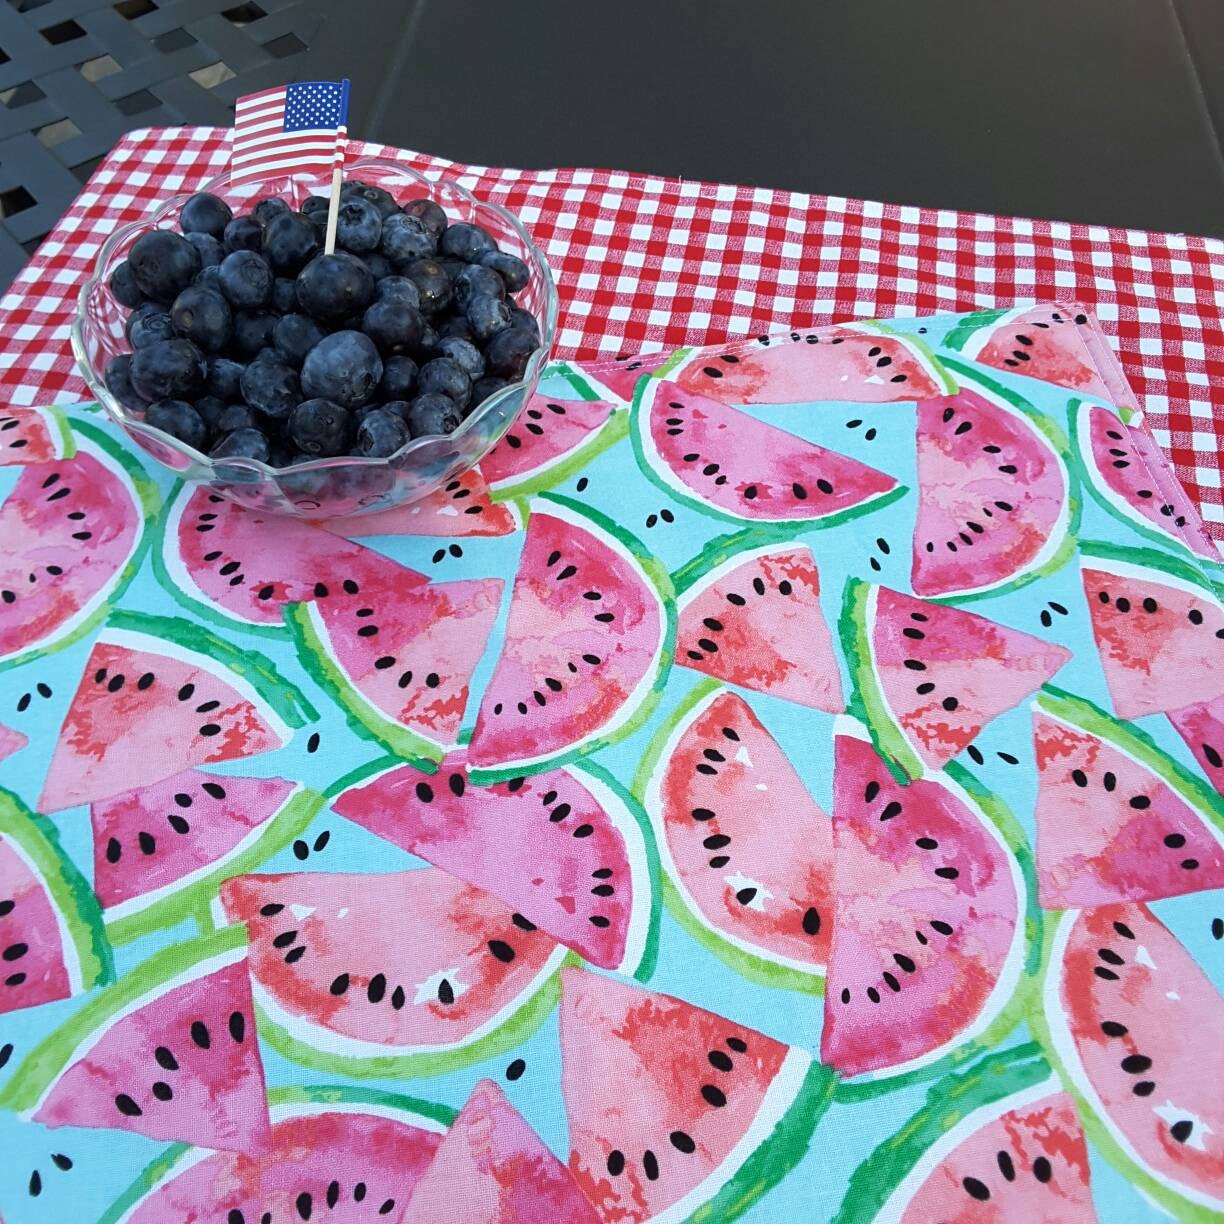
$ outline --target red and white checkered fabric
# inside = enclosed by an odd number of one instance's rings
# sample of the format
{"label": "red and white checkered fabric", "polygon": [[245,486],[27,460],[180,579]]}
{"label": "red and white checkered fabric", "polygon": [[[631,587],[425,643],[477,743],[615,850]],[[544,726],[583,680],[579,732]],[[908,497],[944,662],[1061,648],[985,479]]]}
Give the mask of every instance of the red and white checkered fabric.
{"label": "red and white checkered fabric", "polygon": [[[1142,400],[1151,427],[1216,537],[1224,540],[1224,334],[1224,242],[1213,239],[956,212],[584,169],[539,171],[470,167],[419,154],[352,142],[352,152],[398,156],[421,171],[454,175],[470,189],[515,211],[531,229],[556,274],[561,302],[557,356],[588,358],[703,343],[816,322],[976,309],[1058,298],[1089,303],[1117,343],[1128,379]],[[105,236],[167,195],[192,189],[224,168],[230,147],[227,130],[198,128],[131,132],[112,152],[0,303],[0,397],[19,404],[81,397],[67,332],[78,289]]]}

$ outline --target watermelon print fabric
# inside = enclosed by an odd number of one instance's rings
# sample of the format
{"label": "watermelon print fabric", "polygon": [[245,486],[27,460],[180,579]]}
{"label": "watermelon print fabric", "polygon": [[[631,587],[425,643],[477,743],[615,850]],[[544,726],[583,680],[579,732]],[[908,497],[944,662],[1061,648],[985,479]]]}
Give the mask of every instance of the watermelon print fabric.
{"label": "watermelon print fabric", "polygon": [[0,1214],[10,1224],[304,1221],[613,1224],[636,1221],[1199,1221],[1224,1219],[1224,621],[1220,565],[1183,490],[1162,463],[1096,323],[1075,303],[819,329],[634,360],[553,365],[510,436],[473,472],[421,505],[331,524],[276,521],[170,481],[86,403],[15,412],[0,477]]}

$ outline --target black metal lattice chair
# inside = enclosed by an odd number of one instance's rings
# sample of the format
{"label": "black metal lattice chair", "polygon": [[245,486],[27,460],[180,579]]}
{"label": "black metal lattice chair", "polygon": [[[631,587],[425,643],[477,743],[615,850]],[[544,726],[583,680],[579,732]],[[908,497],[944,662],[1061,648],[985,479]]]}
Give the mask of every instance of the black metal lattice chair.
{"label": "black metal lattice chair", "polygon": [[324,0],[0,0],[0,289],[7,286],[107,152],[125,132],[138,127],[185,124],[229,126],[236,97],[295,78],[293,59],[307,49],[326,13]]}

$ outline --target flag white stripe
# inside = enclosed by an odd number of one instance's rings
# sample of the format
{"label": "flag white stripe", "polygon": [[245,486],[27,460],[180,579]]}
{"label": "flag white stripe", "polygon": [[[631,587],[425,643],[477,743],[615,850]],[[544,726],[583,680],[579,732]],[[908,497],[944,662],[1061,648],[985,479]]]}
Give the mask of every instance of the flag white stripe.
{"label": "flag white stripe", "polygon": [[239,116],[244,116],[267,110],[283,109],[286,103],[285,94],[282,92],[276,95],[253,99],[244,99],[235,104],[235,113]]}
{"label": "flag white stripe", "polygon": [[296,173],[304,173],[331,168],[331,162],[327,157],[316,157],[308,159],[290,157],[285,160],[261,161],[252,165],[236,167],[230,181],[239,181],[243,178],[252,177],[261,177],[267,172],[286,170]]}
{"label": "flag white stripe", "polygon": [[238,127],[235,131],[235,138],[240,142],[268,134],[281,134],[283,130],[283,118],[256,125]]}
{"label": "flag white stripe", "polygon": [[327,130],[316,131],[312,130],[295,133],[278,132],[261,136],[248,140],[236,140],[234,144],[235,152],[247,153],[278,144],[292,143],[298,140],[305,142],[324,140],[331,141],[335,139],[335,133]]}
{"label": "flag white stripe", "polygon": [[293,155],[308,157],[313,154],[318,159],[324,160],[335,149],[332,143],[311,142],[306,144],[280,145],[268,150],[264,150],[254,153],[235,155],[232,159],[233,165],[242,166],[262,160]]}
{"label": "flag white stripe", "polygon": [[283,102],[279,102],[251,109],[235,111],[237,121],[239,125],[244,125],[250,122],[261,120],[271,116],[278,116],[284,114],[285,106]]}

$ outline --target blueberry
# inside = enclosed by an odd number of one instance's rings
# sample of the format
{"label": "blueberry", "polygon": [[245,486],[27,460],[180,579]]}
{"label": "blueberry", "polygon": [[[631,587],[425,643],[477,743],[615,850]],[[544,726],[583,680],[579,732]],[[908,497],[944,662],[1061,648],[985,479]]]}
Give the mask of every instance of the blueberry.
{"label": "blueberry", "polygon": [[419,293],[422,311],[426,313],[436,313],[445,308],[452,300],[452,286],[450,278],[446,271],[435,259],[420,259],[406,265],[406,273],[415,284]]}
{"label": "blueberry", "polygon": [[484,351],[487,373],[510,381],[519,381],[522,377],[530,357],[538,346],[538,339],[524,328],[510,327],[492,336]]}
{"label": "blueberry", "polygon": [[[230,433],[236,430],[248,428],[262,429],[262,424],[253,409],[245,404],[232,404],[224,407],[212,425],[213,429],[220,434]],[[197,401],[197,411],[199,411],[199,402]]]}
{"label": "blueberry", "polygon": [[492,250],[480,255],[479,264],[497,273],[503,282],[507,291],[511,293],[516,293],[525,288],[529,280],[529,269],[521,259],[507,252]]}
{"label": "blueberry", "polygon": [[418,395],[437,392],[446,395],[462,410],[468,404],[471,394],[471,380],[460,364],[450,358],[440,357],[428,362],[420,369],[417,382]]}
{"label": "blueberry", "polygon": [[[381,404],[370,406],[371,410],[387,411],[393,413],[406,422],[411,408],[411,401],[406,399],[398,399],[396,400],[389,400]],[[367,410],[362,408],[362,412]]]}
{"label": "blueberry", "polygon": [[153,230],[146,232],[136,239],[129,252],[128,263],[137,285],[146,296],[158,302],[169,303],[185,288],[189,285],[202,266],[200,255],[194,246],[183,237],[168,230]]}
{"label": "blueberry", "polygon": [[287,432],[290,441],[303,452],[315,456],[334,456],[346,453],[349,447],[353,429],[351,417],[344,407],[325,398],[312,398],[299,403],[293,408],[288,421]]}
{"label": "blueberry", "polygon": [[192,284],[197,287],[220,290],[220,268],[219,264],[205,264],[193,280]]}
{"label": "blueberry", "polygon": [[474,382],[471,402],[469,406],[470,411],[509,384],[505,379],[492,376],[486,376]]}
{"label": "blueberry", "polygon": [[399,211],[399,207],[391,193],[378,186],[356,180],[350,180],[342,191],[342,197],[346,199],[356,197],[370,203],[378,210],[380,217],[385,218]]}
{"label": "blueberry", "polygon": [[233,347],[237,353],[249,359],[273,344],[273,335],[278,316],[271,312],[262,310],[235,312],[233,319]]}
{"label": "blueberry", "polygon": [[273,285],[271,308],[279,314],[287,314],[296,312],[299,308],[297,293],[296,277],[277,277]]}
{"label": "blueberry", "polygon": [[262,246],[262,228],[259,222],[249,215],[234,217],[225,228],[222,241],[226,250],[230,252],[241,250],[259,251]]}
{"label": "blueberry", "polygon": [[435,256],[438,241],[419,219],[402,213],[390,215],[382,224],[380,250],[393,263],[405,264],[414,260]]}
{"label": "blueberry", "polygon": [[419,341],[424,325],[420,311],[405,302],[393,300],[376,301],[368,308],[363,316],[361,330],[373,340],[383,354],[392,355],[404,352],[415,347]]}
{"label": "blueberry", "polygon": [[110,359],[105,367],[104,380],[109,391],[122,406],[130,411],[142,411],[146,405],[145,401],[139,396],[131,384],[130,369],[132,359],[129,354],[122,354]]}
{"label": "blueberry", "polygon": [[268,439],[258,428],[239,428],[226,434],[211,448],[210,455],[215,459],[243,458],[267,463],[271,457]]}
{"label": "blueberry", "polygon": [[437,348],[439,337],[435,329],[427,322],[415,347],[410,353],[419,366],[440,355]]}
{"label": "blueberry", "polygon": [[208,359],[205,385],[208,394],[226,403],[236,402],[241,398],[240,381],[245,365],[228,358],[215,356]]}
{"label": "blueberry", "polygon": [[306,356],[301,375],[302,388],[306,397],[328,399],[346,408],[356,407],[371,400],[382,376],[383,364],[374,343],[360,331],[345,330],[325,337]]}
{"label": "blueberry", "polygon": [[453,286],[457,278],[468,266],[464,261],[453,257],[439,255],[436,260],[449,277]]}
{"label": "blueberry", "polygon": [[125,260],[116,266],[110,277],[108,282],[112,295],[119,304],[130,309],[138,308],[144,301],[144,295],[136,281],[134,273],[129,263]]}
{"label": "blueberry", "polygon": [[178,294],[171,308],[170,316],[178,333],[192,341],[205,353],[217,352],[227,344],[232,334],[232,315],[228,302],[220,292],[200,287],[189,287]]}
{"label": "blueberry", "polygon": [[195,400],[193,406],[211,432],[215,433],[217,429],[217,423],[228,406],[225,402],[215,396],[206,394]]}
{"label": "blueberry", "polygon": [[479,343],[486,343],[498,333],[511,327],[510,307],[502,300],[496,297],[480,296],[472,299],[467,306],[466,316],[475,338]]}
{"label": "blueberry", "polygon": [[184,234],[200,233],[220,240],[233,216],[231,208],[225,201],[210,193],[200,192],[194,195],[186,202],[181,211],[179,221],[180,228]]}
{"label": "blueberry", "polygon": [[268,416],[278,419],[285,418],[301,398],[298,372],[287,364],[274,358],[253,361],[245,370],[241,380],[241,391],[246,404]]}
{"label": "blueberry", "polygon": [[456,338],[471,342],[474,338],[470,327],[465,316],[461,314],[455,314],[447,317],[438,323],[439,340],[447,338]]}
{"label": "blueberry", "polygon": [[326,334],[317,322],[304,314],[294,313],[281,316],[274,329],[273,340],[276,349],[286,363],[296,368],[300,368],[307,354]]}
{"label": "blueberry", "polygon": [[464,266],[454,279],[454,298],[459,311],[466,311],[471,301],[480,296],[487,296],[504,300],[506,289],[501,277],[494,271],[478,264]]}
{"label": "blueberry", "polygon": [[515,305],[511,305],[510,310],[511,324],[513,328],[526,331],[532,338],[536,347],[538,347],[541,339],[538,321],[531,313]]}
{"label": "blueberry", "polygon": [[224,248],[218,239],[208,234],[194,231],[185,235],[187,241],[196,249],[200,256],[202,268],[219,265],[226,253]]}
{"label": "blueberry", "polygon": [[324,196],[312,195],[302,203],[300,210],[304,215],[311,216],[320,212],[325,218],[330,208],[330,199]]}
{"label": "blueberry", "polygon": [[378,248],[383,226],[382,216],[374,204],[359,194],[354,194],[341,203],[338,211],[337,228],[337,241],[339,245],[356,254],[373,251]]}
{"label": "blueberry", "polygon": [[413,438],[436,435],[448,435],[457,428],[461,420],[461,413],[456,404],[446,395],[438,393],[428,393],[420,396],[412,402],[408,417],[408,427]]}
{"label": "blueberry", "polygon": [[274,271],[281,276],[295,276],[318,251],[322,245],[316,228],[308,218],[299,213],[287,209],[277,213],[264,225],[262,252]]}
{"label": "blueberry", "polygon": [[468,262],[474,262],[487,252],[496,249],[496,244],[490,235],[480,226],[464,222],[458,222],[448,227],[439,240],[439,247],[443,253]]}
{"label": "blueberry", "polygon": [[260,226],[266,228],[273,219],[280,214],[290,211],[288,203],[280,197],[270,196],[259,201],[252,210],[251,215]]}
{"label": "blueberry", "polygon": [[391,275],[380,280],[376,286],[375,295],[375,301],[395,300],[404,302],[409,305],[419,309],[420,303],[420,295],[415,282],[406,276],[398,275]]}
{"label": "blueberry", "polygon": [[404,419],[394,411],[379,409],[365,415],[358,425],[355,453],[364,457],[384,458],[394,454],[410,440],[410,431]]}
{"label": "blueberry", "polygon": [[377,283],[393,274],[394,269],[389,261],[380,253],[376,251],[362,255],[362,260],[366,265]]}
{"label": "blueberry", "polygon": [[440,238],[448,225],[448,219],[442,208],[435,202],[427,198],[418,198],[407,202],[402,206],[402,210],[406,215],[419,219],[436,240]]}
{"label": "blueberry", "polygon": [[274,279],[273,272],[266,259],[255,251],[240,250],[227,255],[220,266],[220,283],[222,291],[235,310],[255,310],[271,303]]}
{"label": "blueberry", "polygon": [[150,344],[174,338],[177,334],[170,314],[162,309],[145,310],[142,308],[131,315],[125,328],[130,342],[134,350],[146,347]]}
{"label": "blueberry", "polygon": [[354,255],[344,252],[317,255],[299,274],[297,285],[299,301],[303,310],[318,320],[326,322],[337,322],[363,310],[372,300],[374,292],[374,278],[364,263]]}
{"label": "blueberry", "polygon": [[146,423],[168,434],[191,447],[201,451],[207,444],[207,426],[191,404],[179,399],[164,398],[149,405],[145,417]]}
{"label": "blueberry", "polygon": [[387,358],[384,362],[383,374],[378,389],[379,396],[388,401],[409,399],[414,395],[418,371],[417,363],[410,357],[399,355]]}
{"label": "blueberry", "polygon": [[458,365],[471,380],[475,381],[484,375],[484,358],[478,349],[467,340],[454,336],[441,336],[437,346],[440,353]]}

